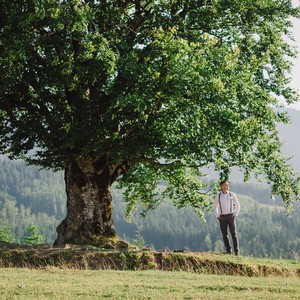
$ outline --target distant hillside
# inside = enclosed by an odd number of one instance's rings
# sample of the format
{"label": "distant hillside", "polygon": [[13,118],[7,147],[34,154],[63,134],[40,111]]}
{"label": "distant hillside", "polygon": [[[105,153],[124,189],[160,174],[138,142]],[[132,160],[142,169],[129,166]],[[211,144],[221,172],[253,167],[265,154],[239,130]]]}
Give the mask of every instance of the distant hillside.
{"label": "distant hillside", "polygon": [[[3,226],[9,226],[19,241],[27,227],[33,225],[40,227],[41,232],[45,237],[45,242],[52,243],[56,237],[55,228],[61,221],[65,212],[66,198],[62,173],[54,173],[50,171],[40,171],[35,167],[26,167],[22,161],[10,161],[2,158],[0,172],[0,231]],[[205,216],[206,222],[201,221],[198,215],[189,207],[181,209],[175,208],[170,201],[165,202],[153,211],[149,211],[145,219],[135,214],[131,223],[126,222],[125,217],[126,206],[120,190],[112,189],[113,203],[113,219],[120,237],[132,243],[138,243],[156,249],[182,249],[194,251],[210,251],[223,252],[223,246],[219,226],[212,211],[207,211]],[[258,257],[279,257],[293,259],[299,259],[300,240],[298,230],[300,222],[299,209],[291,217],[287,217],[283,207],[278,206],[276,202],[270,201],[269,192],[267,186],[252,184],[245,185],[233,183],[234,190],[238,193],[242,208],[238,221],[241,251],[245,255],[252,255]]]}

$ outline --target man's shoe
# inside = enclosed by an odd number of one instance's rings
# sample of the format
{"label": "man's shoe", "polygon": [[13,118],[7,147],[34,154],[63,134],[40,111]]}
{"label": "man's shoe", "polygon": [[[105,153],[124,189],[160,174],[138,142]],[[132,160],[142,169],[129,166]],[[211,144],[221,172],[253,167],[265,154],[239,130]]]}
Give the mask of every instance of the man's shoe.
{"label": "man's shoe", "polygon": [[235,254],[236,256],[240,256],[240,252],[236,252]]}

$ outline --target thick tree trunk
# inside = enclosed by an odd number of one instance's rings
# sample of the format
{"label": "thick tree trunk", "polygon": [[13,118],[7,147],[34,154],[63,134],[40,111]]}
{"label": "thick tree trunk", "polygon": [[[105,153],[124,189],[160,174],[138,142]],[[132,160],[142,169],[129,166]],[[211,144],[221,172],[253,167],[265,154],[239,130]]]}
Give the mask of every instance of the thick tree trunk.
{"label": "thick tree trunk", "polygon": [[78,160],[70,160],[66,162],[65,173],[65,180],[67,196],[67,213],[66,217],[57,228],[57,238],[54,245],[73,244],[80,244],[99,245],[104,238],[108,238],[117,237],[112,218],[112,200],[110,192],[110,187],[116,176],[116,172],[117,168],[113,165],[108,163],[108,158],[104,156],[100,158],[89,158]]}

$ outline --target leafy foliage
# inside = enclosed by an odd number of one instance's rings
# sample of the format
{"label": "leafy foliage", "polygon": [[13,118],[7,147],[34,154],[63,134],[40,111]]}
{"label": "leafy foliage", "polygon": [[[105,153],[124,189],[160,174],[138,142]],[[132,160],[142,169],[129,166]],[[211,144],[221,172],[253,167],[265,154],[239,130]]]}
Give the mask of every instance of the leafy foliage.
{"label": "leafy foliage", "polygon": [[287,122],[287,117],[274,111],[281,98],[290,103],[296,100],[296,93],[288,87],[290,64],[289,59],[295,55],[285,37],[289,35],[290,16],[299,17],[299,9],[293,9],[289,0],[205,1],[77,1],[43,1],[25,0],[20,2],[3,0],[0,8],[0,62],[2,70],[0,77],[0,152],[9,154],[11,158],[25,158],[27,162],[48,168],[62,169],[66,160],[73,158],[108,155],[111,162],[120,166],[123,176],[119,177],[120,187],[129,187],[125,195],[131,209],[140,201],[146,209],[156,207],[159,202],[155,189],[159,180],[166,180],[169,184],[162,193],[164,198],[171,198],[178,207],[189,205],[201,213],[209,207],[201,167],[213,165],[223,179],[228,177],[232,166],[240,166],[244,171],[246,181],[253,172],[257,177],[265,173],[274,194],[280,194],[288,209],[299,198],[299,181],[283,156],[275,122]]}

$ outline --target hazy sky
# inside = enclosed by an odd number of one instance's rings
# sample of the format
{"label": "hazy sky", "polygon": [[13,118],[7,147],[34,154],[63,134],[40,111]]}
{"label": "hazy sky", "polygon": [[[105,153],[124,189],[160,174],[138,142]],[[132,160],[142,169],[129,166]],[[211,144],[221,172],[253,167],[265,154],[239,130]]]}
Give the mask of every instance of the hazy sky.
{"label": "hazy sky", "polygon": [[[293,25],[292,32],[295,39],[295,46],[296,44],[298,54],[296,59],[294,60],[294,64],[292,72],[292,79],[291,86],[299,91],[299,95],[300,93],[300,20],[298,19],[293,19]],[[290,106],[291,107],[300,110],[300,102],[297,102],[297,103]],[[298,0],[292,0],[292,2],[294,6],[298,6],[300,5],[300,1]]]}

